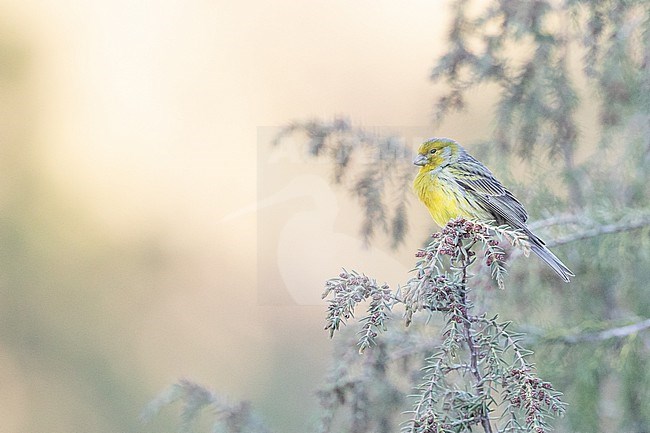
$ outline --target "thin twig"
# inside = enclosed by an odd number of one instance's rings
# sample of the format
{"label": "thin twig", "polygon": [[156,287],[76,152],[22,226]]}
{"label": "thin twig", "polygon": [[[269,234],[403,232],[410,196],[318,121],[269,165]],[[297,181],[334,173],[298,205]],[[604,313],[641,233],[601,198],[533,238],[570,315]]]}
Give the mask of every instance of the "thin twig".
{"label": "thin twig", "polygon": [[610,234],[635,230],[650,226],[650,214],[639,219],[628,222],[622,222],[603,225],[587,230],[550,241],[546,243],[547,247],[554,247],[565,244],[598,236],[606,234]]}
{"label": "thin twig", "polygon": [[[468,308],[462,309],[465,337],[470,354],[470,370],[476,381],[475,387],[478,395],[485,401],[485,391],[483,385],[483,378],[479,369],[478,363],[479,357],[478,349],[471,332],[472,322],[468,315]],[[461,258],[462,262],[462,277],[460,289],[461,304],[467,307],[467,268],[469,265],[468,254]],[[485,405],[480,411],[480,421],[485,433],[492,433],[493,431]],[[473,242],[466,248],[468,253]]]}
{"label": "thin twig", "polygon": [[650,328],[650,319],[646,319],[636,323],[624,326],[608,329],[598,332],[583,333],[556,337],[552,337],[547,339],[541,339],[550,342],[559,342],[567,344],[577,344],[587,342],[595,342],[602,341],[614,338],[622,338],[632,334],[634,334]]}

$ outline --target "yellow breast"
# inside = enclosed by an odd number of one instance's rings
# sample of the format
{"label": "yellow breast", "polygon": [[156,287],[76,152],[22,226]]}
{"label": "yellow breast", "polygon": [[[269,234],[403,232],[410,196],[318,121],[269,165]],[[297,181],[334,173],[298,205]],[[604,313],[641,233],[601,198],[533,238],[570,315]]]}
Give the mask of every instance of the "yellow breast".
{"label": "yellow breast", "polygon": [[467,200],[465,192],[454,180],[443,172],[436,172],[422,168],[414,181],[414,189],[420,200],[424,203],[433,219],[439,227],[444,227],[450,219],[461,217],[478,220],[482,219],[486,219],[486,212],[477,207]]}

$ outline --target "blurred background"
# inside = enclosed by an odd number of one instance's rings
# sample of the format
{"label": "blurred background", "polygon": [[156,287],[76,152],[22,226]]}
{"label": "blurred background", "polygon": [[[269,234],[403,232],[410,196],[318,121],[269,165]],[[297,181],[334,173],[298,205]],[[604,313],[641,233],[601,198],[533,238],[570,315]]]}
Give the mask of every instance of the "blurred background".
{"label": "blurred background", "polygon": [[[413,252],[431,227],[424,208],[413,213],[411,239],[396,252],[383,245],[365,250],[358,234],[359,209],[326,182],[326,167],[304,157],[288,143],[273,161],[267,141],[288,120],[345,113],[364,125],[412,127],[428,135],[434,92],[426,77],[444,39],[446,6],[442,1],[412,1],[407,8],[395,1],[199,1],[1,0],[0,5],[0,231],[2,262],[0,277],[0,411],[4,432],[100,432],[173,431],[177,414],[163,415],[144,427],[137,416],[149,400],[178,378],[187,377],[237,399],[248,398],[276,431],[302,431],[317,411],[314,391],[323,379],[331,345],[323,329],[324,302],[320,300],[324,280],[345,265],[362,268],[377,255],[408,268]],[[296,281],[278,270],[306,245],[280,243],[281,234],[306,228],[294,216],[319,208],[302,189],[275,197],[266,208],[255,204],[281,192],[293,177],[304,176],[327,196],[319,201],[336,207],[325,218],[327,240],[334,234],[344,243],[347,259],[320,264]],[[268,167],[295,167],[259,198],[258,186],[260,160]],[[460,140],[481,136],[481,129],[452,131]],[[403,269],[390,267],[379,278],[401,280]],[[259,235],[267,251],[257,251]]]}
{"label": "blurred background", "polygon": [[[454,137],[481,159],[525,202],[543,237],[556,240],[556,252],[578,276],[567,291],[533,259],[514,261],[509,279],[517,289],[498,292],[490,306],[523,326],[534,343],[540,372],[565,394],[570,410],[559,431],[646,431],[650,421],[649,321],[650,313],[650,213],[647,186],[650,175],[650,10],[644,1],[492,2],[482,9],[463,6],[482,2],[415,0],[405,4],[386,0],[241,1],[0,0],[0,413],[3,432],[173,432],[179,424],[177,406],[143,424],[138,416],[149,401],[178,379],[190,379],[235,401],[249,400],[274,432],[303,432],[316,424],[319,412],[316,391],[325,380],[333,345],[323,330],[326,304],[321,298],[325,280],[346,266],[394,285],[407,279],[415,251],[434,228],[426,210],[410,195],[384,203],[390,208],[406,202],[408,231],[397,249],[379,229],[369,245],[363,233],[368,202],[347,185],[335,186],[331,158],[313,158],[314,131],[348,117],[362,131],[396,135],[408,151],[431,135]],[[318,120],[289,134],[274,147],[273,142],[290,121]],[[355,150],[357,168],[373,163]],[[411,164],[393,172],[410,176]],[[611,339],[609,330],[631,329]],[[328,151],[341,144],[334,133]],[[482,21],[485,10],[497,12]]]}

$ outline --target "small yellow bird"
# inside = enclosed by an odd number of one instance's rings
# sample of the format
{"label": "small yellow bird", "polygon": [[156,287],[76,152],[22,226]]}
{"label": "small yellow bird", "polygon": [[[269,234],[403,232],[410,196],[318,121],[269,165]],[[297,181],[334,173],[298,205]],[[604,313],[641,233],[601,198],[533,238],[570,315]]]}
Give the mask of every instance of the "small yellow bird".
{"label": "small yellow bird", "polygon": [[414,181],[414,188],[419,198],[428,209],[434,221],[441,227],[445,226],[449,220],[461,217],[478,221],[494,220],[498,224],[504,224],[522,231],[528,236],[532,250],[554,270],[567,283],[574,274],[548,249],[540,238],[530,231],[526,224],[528,215],[522,204],[494,176],[487,167],[466,152],[464,148],[454,140],[446,138],[430,138],[422,144],[413,163],[421,167]]}

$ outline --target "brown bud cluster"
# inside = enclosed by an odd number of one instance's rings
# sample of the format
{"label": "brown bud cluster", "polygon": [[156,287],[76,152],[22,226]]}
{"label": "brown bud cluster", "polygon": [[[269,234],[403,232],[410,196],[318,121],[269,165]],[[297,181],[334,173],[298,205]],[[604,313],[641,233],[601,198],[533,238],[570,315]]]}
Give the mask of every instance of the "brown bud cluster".
{"label": "brown bud cluster", "polygon": [[452,426],[449,424],[440,424],[436,419],[434,414],[428,414],[423,416],[419,419],[413,420],[413,427],[418,431],[425,433],[442,433],[449,430]]}
{"label": "brown bud cluster", "polygon": [[[550,410],[555,413],[559,413],[561,409],[551,395],[552,386],[549,382],[545,382],[531,374],[530,369],[526,368],[516,369],[511,370],[508,376],[504,381],[504,385],[508,384],[509,380],[513,380],[516,383],[517,393],[511,396],[509,401],[513,406],[524,409],[526,416],[526,424],[530,425],[537,424],[542,416],[542,406],[546,406]],[[543,433],[544,429],[540,426],[536,426],[534,432]]]}
{"label": "brown bud cluster", "polygon": [[494,263],[495,259],[497,261],[503,261],[505,257],[506,256],[502,253],[494,253],[490,254],[487,250],[485,254],[486,256],[486,266],[490,266]]}

